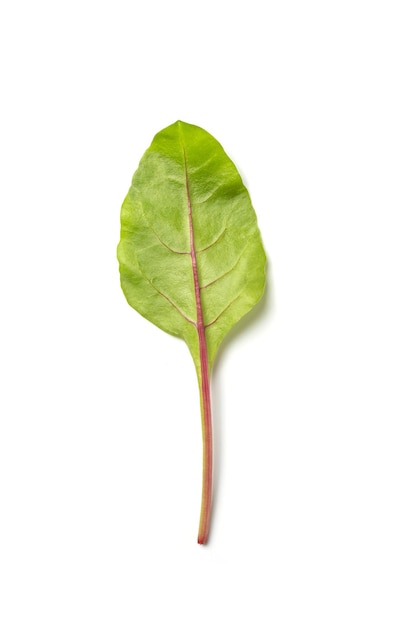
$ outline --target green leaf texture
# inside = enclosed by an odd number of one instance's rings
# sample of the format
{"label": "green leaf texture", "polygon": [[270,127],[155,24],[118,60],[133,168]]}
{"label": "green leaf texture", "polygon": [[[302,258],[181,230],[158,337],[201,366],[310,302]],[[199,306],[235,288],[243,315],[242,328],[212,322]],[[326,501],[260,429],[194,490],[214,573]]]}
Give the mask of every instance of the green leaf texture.
{"label": "green leaf texture", "polygon": [[[122,288],[129,304],[143,316],[165,331],[181,338],[187,343],[201,378],[198,326],[198,293],[207,346],[208,362],[211,369],[219,345],[228,332],[257,302],[263,294],[265,279],[265,254],[250,197],[235,166],[216,139],[200,127],[178,121],[157,134],[142,158],[122,207],[121,218],[121,236],[118,252]],[[196,267],[193,272],[193,256]]]}

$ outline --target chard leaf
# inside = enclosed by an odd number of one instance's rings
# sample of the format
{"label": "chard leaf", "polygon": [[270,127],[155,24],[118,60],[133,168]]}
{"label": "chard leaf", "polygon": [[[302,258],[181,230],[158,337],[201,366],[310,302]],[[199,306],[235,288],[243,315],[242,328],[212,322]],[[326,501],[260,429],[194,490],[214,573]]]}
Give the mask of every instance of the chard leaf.
{"label": "chard leaf", "polygon": [[118,251],[122,289],[129,304],[143,316],[163,330],[182,339],[187,343],[196,368],[200,392],[203,438],[203,489],[198,542],[205,543],[208,537],[212,492],[212,439],[210,393],[210,373],[219,345],[230,329],[256,304],[263,294],[265,281],[265,254],[250,197],[235,166],[216,139],[200,127],[178,121],[157,134],[142,158],[122,207],[121,216],[121,235]]}

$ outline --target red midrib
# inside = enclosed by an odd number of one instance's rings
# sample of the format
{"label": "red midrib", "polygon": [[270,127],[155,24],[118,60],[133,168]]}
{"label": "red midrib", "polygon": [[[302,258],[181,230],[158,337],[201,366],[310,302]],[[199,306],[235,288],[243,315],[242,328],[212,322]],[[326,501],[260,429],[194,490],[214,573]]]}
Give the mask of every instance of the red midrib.
{"label": "red midrib", "polygon": [[198,273],[195,243],[189,182],[185,149],[183,149],[187,197],[190,241],[190,253],[192,265],[197,317],[197,330],[199,342],[199,346],[201,373],[202,428],[203,432],[203,478],[202,497],[198,543],[203,544],[207,542],[209,530],[212,495],[212,465],[213,461],[211,408],[208,357],[204,320],[201,302],[201,290]]}

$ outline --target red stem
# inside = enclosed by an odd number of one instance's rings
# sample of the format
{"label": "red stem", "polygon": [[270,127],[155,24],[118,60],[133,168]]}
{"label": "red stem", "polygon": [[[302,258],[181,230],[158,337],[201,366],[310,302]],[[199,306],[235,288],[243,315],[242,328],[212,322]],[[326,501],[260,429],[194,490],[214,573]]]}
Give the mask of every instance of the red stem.
{"label": "red stem", "polygon": [[199,281],[195,246],[190,193],[186,157],[184,149],[184,160],[188,208],[190,243],[190,253],[192,265],[197,317],[197,330],[199,342],[200,361],[201,371],[200,396],[202,419],[203,457],[203,472],[202,495],[198,541],[199,544],[206,544],[209,532],[212,497],[212,477],[213,455],[211,408],[209,371],[207,346],[201,300],[201,289]]}
{"label": "red stem", "polygon": [[210,386],[208,368],[207,348],[204,327],[201,334],[199,329],[200,354],[201,366],[201,399],[202,421],[203,453],[203,476],[202,495],[198,543],[204,545],[207,541],[209,532],[212,497],[212,477],[213,455],[212,430],[210,393]]}

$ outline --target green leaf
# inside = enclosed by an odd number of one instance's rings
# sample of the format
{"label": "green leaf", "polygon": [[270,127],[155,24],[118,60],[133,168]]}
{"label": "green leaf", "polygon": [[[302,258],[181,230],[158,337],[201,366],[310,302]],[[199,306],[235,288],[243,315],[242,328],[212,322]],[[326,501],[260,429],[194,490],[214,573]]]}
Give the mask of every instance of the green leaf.
{"label": "green leaf", "polygon": [[256,304],[263,294],[265,281],[265,256],[255,214],[247,191],[236,168],[215,138],[199,127],[179,121],[157,134],[135,173],[121,212],[121,236],[118,252],[122,288],[129,304],[143,316],[165,331],[181,338],[187,343],[196,367],[201,395],[204,437],[210,415],[209,376],[219,345],[231,328]]}

